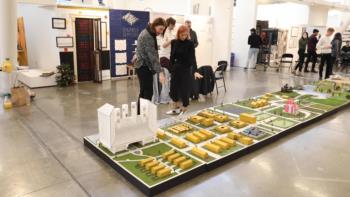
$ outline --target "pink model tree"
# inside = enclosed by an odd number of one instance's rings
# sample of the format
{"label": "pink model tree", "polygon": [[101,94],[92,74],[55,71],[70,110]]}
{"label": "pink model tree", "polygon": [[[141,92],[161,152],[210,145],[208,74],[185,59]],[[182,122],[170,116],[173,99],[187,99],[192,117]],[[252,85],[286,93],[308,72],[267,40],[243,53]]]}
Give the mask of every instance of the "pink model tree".
{"label": "pink model tree", "polygon": [[292,114],[296,115],[298,112],[299,107],[295,102],[293,99],[289,99],[285,105],[284,108],[284,112],[291,114]]}

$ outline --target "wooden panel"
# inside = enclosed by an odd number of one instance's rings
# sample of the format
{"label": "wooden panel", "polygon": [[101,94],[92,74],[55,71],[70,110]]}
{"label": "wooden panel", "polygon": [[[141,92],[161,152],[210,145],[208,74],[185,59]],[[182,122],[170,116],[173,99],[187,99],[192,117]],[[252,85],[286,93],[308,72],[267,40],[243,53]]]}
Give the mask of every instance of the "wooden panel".
{"label": "wooden panel", "polygon": [[25,34],[24,21],[23,17],[19,17],[17,20],[18,37],[17,42],[18,58],[18,62],[20,66],[28,66],[28,58],[27,51]]}
{"label": "wooden panel", "polygon": [[102,69],[105,70],[109,70],[110,68],[110,51],[102,51],[101,55],[101,59]]}
{"label": "wooden panel", "polygon": [[66,64],[70,65],[70,67],[73,71],[74,69],[74,53],[72,52],[60,52],[60,63],[61,65]]}

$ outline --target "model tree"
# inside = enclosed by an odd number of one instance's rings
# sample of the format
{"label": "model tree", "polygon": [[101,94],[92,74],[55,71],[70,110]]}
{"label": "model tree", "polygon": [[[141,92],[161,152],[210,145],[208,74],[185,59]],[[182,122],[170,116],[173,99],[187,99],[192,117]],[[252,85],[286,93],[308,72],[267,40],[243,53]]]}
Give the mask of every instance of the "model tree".
{"label": "model tree", "polygon": [[61,87],[65,87],[69,86],[73,83],[74,79],[74,76],[73,71],[70,66],[71,65],[65,64],[57,66],[57,74],[56,79],[57,85]]}

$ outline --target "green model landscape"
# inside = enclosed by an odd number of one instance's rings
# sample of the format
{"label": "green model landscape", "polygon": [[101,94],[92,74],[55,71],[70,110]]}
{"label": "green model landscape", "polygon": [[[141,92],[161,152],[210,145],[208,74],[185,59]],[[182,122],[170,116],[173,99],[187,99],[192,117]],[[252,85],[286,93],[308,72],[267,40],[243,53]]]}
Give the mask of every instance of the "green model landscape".
{"label": "green model landscape", "polygon": [[[160,131],[164,132],[164,137],[158,139],[155,143],[144,146],[136,146],[131,150],[114,154],[97,142],[95,146],[102,152],[109,156],[117,164],[123,167],[127,172],[136,177],[149,187],[151,187],[203,165],[212,163],[255,144],[260,141],[265,140],[274,135],[280,133],[297,125],[308,121],[350,102],[350,94],[348,85],[340,85],[334,82],[324,81],[313,83],[314,91],[300,89],[287,92],[279,92],[271,93],[268,105],[259,109],[254,109],[250,106],[253,99],[262,98],[262,96],[225,104],[202,110],[200,112],[207,111],[220,115],[227,115],[229,119],[221,123],[215,121],[214,125],[207,128],[188,120],[191,115],[198,115],[201,113],[190,114],[182,118],[183,121],[178,120],[166,125],[162,125]],[[167,176],[160,178],[140,165],[140,161],[148,158],[153,158],[172,169],[172,173]],[[163,154],[170,151],[174,151],[189,160],[193,162],[192,166],[184,170],[163,158]],[[257,123],[248,123],[246,127],[242,128],[235,128],[230,125],[230,121],[235,120],[240,120],[240,114],[249,114],[256,118]],[[208,144],[215,144],[217,140],[221,140],[224,138],[229,141],[233,140],[235,145],[223,149],[219,152],[215,152],[207,147]],[[243,131],[251,128],[258,128],[260,133],[255,134],[264,137],[254,136],[252,143],[242,140],[242,136],[246,136]],[[298,107],[297,113],[286,113],[285,106],[291,99]],[[175,133],[171,128],[182,125],[188,126],[189,129],[183,132]],[[230,128],[230,132],[221,133],[213,128],[217,126],[226,126]],[[204,129],[211,133],[211,137],[205,138],[201,135],[195,134]],[[186,147],[180,147],[171,141],[175,138],[186,144]],[[205,152],[204,156],[193,152],[194,148]],[[201,140],[194,142],[187,138],[188,135],[195,135],[194,140]],[[234,133],[241,137],[236,139],[229,134]],[[255,135],[254,133],[248,135]]]}

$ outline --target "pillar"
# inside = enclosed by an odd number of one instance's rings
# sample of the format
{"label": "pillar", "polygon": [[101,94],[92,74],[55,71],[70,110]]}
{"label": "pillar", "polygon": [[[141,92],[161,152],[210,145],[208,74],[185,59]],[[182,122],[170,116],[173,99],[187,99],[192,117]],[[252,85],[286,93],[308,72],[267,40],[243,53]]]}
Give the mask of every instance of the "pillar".
{"label": "pillar", "polygon": [[[1,65],[6,58],[10,58],[14,68],[17,64],[17,15],[16,0],[0,0],[0,30],[1,28],[0,35],[0,63]],[[8,93],[10,85],[9,82],[8,77],[5,73],[1,73],[0,78],[0,93]]]}
{"label": "pillar", "polygon": [[256,20],[257,4],[256,0],[236,0],[236,6],[233,10],[233,21],[232,44],[232,51],[235,55],[235,60],[234,65],[241,67],[246,67],[246,62],[247,62],[249,46],[248,43],[248,37],[250,34],[250,29],[256,27]]}
{"label": "pillar", "polygon": [[213,46],[212,65],[217,66],[218,61],[224,60],[230,62],[231,45],[232,25],[232,15],[234,0],[222,0],[219,2],[214,0],[211,4],[211,15],[213,18]]}

